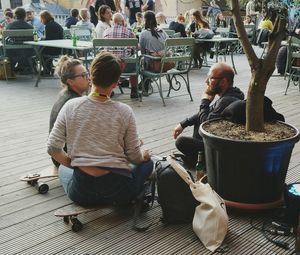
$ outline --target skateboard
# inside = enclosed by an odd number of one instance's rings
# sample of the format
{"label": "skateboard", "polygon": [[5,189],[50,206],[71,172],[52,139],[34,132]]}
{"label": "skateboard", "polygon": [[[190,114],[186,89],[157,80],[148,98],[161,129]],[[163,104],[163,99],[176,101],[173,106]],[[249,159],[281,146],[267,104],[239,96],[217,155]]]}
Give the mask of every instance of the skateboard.
{"label": "skateboard", "polygon": [[50,167],[45,169],[37,173],[35,173],[29,174],[20,178],[21,181],[27,181],[27,183],[36,188],[40,194],[44,194],[48,192],[49,188],[49,186],[45,183],[39,182],[40,179],[55,177],[58,177],[58,171],[56,167],[52,166]]}
{"label": "skateboard", "polygon": [[87,207],[83,207],[75,204],[71,204],[71,205],[61,208],[55,211],[54,214],[57,217],[63,217],[63,219],[64,223],[68,224],[70,223],[72,224],[72,228],[71,226],[73,232],[77,232],[83,229],[83,225],[79,220],[77,217],[79,216],[77,215],[88,213],[94,211],[96,211],[107,206]]}

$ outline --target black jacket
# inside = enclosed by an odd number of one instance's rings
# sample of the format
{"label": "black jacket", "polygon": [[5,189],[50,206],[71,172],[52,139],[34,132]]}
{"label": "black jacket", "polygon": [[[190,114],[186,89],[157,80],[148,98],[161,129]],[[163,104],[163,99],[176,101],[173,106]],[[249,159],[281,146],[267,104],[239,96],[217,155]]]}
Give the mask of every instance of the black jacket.
{"label": "black jacket", "polygon": [[[63,39],[64,35],[63,33],[63,29],[60,24],[59,24],[53,20],[51,21],[49,21],[45,26],[45,40],[54,40]],[[57,55],[61,54],[61,48],[45,47],[42,52],[42,54],[49,55]]]}
{"label": "black jacket", "polygon": [[95,7],[95,12],[98,13],[98,10],[101,5],[107,5],[111,8],[112,12],[115,12],[116,10],[115,4],[113,0],[96,0]]}
{"label": "black jacket", "polygon": [[211,102],[207,99],[202,99],[201,102],[199,112],[181,122],[180,123],[183,128],[187,127],[188,126],[194,126],[194,135],[192,135],[196,138],[201,138],[198,132],[199,127],[204,121],[219,118],[221,117],[221,114],[225,108],[233,102],[237,100],[243,100],[244,98],[244,94],[239,88],[235,87],[232,87],[227,90],[225,94],[217,100],[211,105]]}
{"label": "black jacket", "polygon": [[174,30],[176,33],[179,32],[181,33],[181,37],[187,37],[185,29],[185,26],[182,24],[178,22],[172,21],[169,26],[169,29]]}

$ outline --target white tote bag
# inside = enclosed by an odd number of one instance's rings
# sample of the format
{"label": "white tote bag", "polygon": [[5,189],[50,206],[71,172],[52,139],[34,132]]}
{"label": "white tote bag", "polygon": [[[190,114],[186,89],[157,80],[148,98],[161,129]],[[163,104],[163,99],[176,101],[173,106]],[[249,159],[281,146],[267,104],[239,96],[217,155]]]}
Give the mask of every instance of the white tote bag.
{"label": "white tote bag", "polygon": [[194,183],[190,176],[184,168],[170,156],[168,156],[167,159],[170,164],[183,180],[189,185],[193,195],[194,195],[195,199],[201,202],[196,208],[193,220],[193,229],[195,233],[201,241],[205,247],[211,251],[215,251],[222,243],[226,235],[228,227],[228,216],[226,211],[226,207],[223,199],[213,190],[209,184],[205,184],[199,181]]}

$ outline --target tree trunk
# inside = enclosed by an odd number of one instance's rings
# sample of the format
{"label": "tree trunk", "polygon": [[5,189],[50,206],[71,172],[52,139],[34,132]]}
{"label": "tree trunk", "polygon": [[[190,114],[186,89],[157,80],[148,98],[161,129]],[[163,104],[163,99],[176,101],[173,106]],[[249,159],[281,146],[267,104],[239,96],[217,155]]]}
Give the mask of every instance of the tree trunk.
{"label": "tree trunk", "polygon": [[268,41],[268,50],[264,59],[259,59],[256,55],[248,39],[241,16],[239,2],[238,0],[231,0],[233,17],[237,33],[248,60],[251,70],[252,75],[247,95],[246,114],[246,131],[256,131],[260,132],[264,130],[264,95],[267,84],[275,68],[276,57],[281,44],[282,39],[286,36],[287,14],[287,10],[285,9],[281,10],[278,14]]}

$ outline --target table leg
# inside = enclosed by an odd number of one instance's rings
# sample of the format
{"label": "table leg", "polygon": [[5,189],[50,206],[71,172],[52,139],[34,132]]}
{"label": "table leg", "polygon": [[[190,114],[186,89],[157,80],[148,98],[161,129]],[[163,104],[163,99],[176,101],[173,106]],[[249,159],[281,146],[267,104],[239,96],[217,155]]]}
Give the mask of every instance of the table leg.
{"label": "table leg", "polygon": [[35,87],[38,87],[38,85],[41,79],[41,73],[42,63],[41,54],[43,47],[38,46],[34,48],[36,49],[35,50],[38,57],[39,63],[38,75],[35,85]]}

